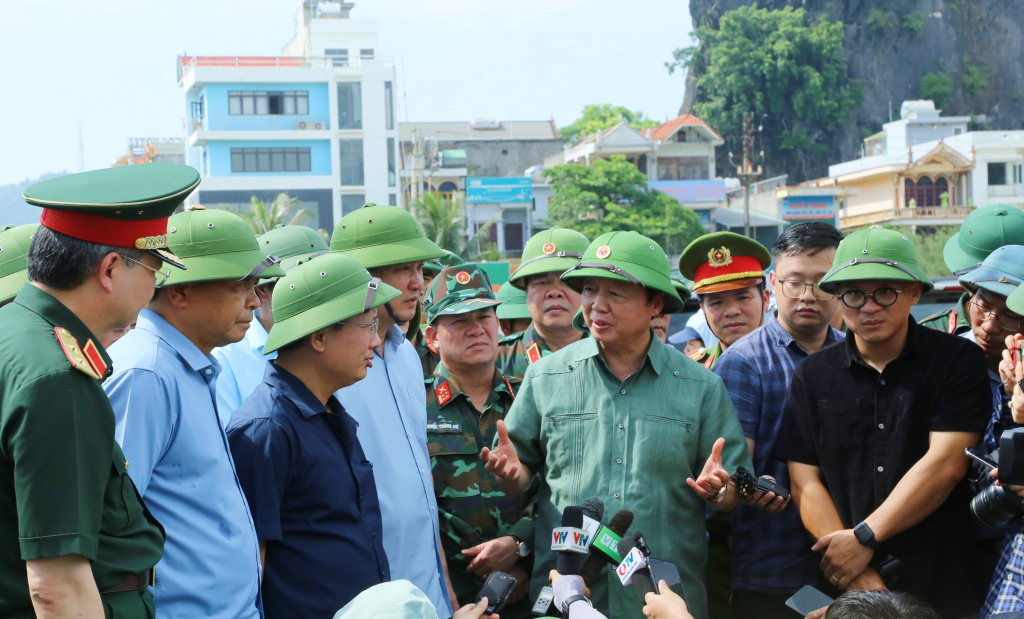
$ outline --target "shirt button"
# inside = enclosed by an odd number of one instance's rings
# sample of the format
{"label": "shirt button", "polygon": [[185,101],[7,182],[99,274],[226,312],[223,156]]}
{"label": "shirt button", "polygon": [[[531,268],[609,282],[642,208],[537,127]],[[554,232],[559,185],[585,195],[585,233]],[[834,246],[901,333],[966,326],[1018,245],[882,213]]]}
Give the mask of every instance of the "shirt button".
{"label": "shirt button", "polygon": [[205,372],[207,375],[212,374],[212,369],[208,368],[205,371]]}
{"label": "shirt button", "polygon": [[624,429],[624,424],[620,423],[618,426],[619,429]]}
{"label": "shirt button", "polygon": [[619,493],[615,493],[614,496],[614,498],[620,498],[620,494]]}
{"label": "shirt button", "polygon": [[622,395],[626,395],[626,389],[625,391],[624,389],[620,391],[621,396]]}
{"label": "shirt button", "polygon": [[879,429],[883,429],[884,430],[885,425],[880,423],[879,426],[878,424]]}
{"label": "shirt button", "polygon": [[884,467],[880,466],[877,469],[878,472],[882,472],[884,471]]}
{"label": "shirt button", "polygon": [[674,376],[679,376],[679,372],[677,371],[675,371],[674,374]]}
{"label": "shirt button", "polygon": [[884,386],[886,383],[887,382],[883,379],[881,379],[880,382],[880,384]]}
{"label": "shirt button", "polygon": [[618,464],[622,464],[622,460],[621,459],[617,459],[616,461]]}

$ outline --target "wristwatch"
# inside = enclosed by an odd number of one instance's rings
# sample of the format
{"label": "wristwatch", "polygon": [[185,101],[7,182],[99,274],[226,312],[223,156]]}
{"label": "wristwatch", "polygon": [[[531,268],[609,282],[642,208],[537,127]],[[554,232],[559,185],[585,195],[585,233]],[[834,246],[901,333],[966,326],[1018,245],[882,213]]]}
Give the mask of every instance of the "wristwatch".
{"label": "wristwatch", "polygon": [[856,538],[858,542],[872,550],[877,550],[879,543],[875,538],[874,534],[870,527],[864,522],[860,522],[853,530]]}
{"label": "wristwatch", "polygon": [[572,596],[565,600],[562,605],[561,611],[564,617],[569,617],[569,607],[574,603],[581,600],[586,601],[592,608],[594,604],[585,596],[581,594],[576,595]]}
{"label": "wristwatch", "polygon": [[524,558],[528,556],[530,552],[529,548],[523,540],[517,536],[513,535],[509,536],[515,541],[518,546],[518,557]]}

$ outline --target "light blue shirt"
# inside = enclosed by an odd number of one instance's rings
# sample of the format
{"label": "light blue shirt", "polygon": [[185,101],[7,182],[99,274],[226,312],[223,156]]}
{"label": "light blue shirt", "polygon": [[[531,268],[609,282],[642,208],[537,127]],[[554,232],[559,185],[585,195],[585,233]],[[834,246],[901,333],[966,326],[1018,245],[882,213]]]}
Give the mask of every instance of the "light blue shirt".
{"label": "light blue shirt", "polygon": [[426,440],[426,395],[421,364],[415,349],[396,325],[387,331],[383,344],[385,357],[377,351],[365,378],[335,394],[348,413],[359,423],[358,436],[366,456],[373,464],[383,523],[383,544],[390,565],[392,580],[408,579],[426,594],[442,619],[453,616],[440,559],[438,515],[432,480],[431,463]]}
{"label": "light blue shirt", "polygon": [[215,384],[220,368],[212,356],[204,355],[193,343],[156,313],[142,309],[136,327],[109,349],[115,373],[103,384],[116,415],[115,435],[125,454],[129,474],[149,509],[166,530],[165,556],[156,566],[156,586],[151,588],[159,619],[191,619],[197,617],[225,619],[261,619],[259,546],[251,514],[234,469],[225,434],[219,422],[215,404]]}
{"label": "light blue shirt", "polygon": [[232,415],[262,382],[268,361],[277,357],[277,352],[264,356],[263,349],[269,334],[258,318],[259,309],[242,340],[228,346],[214,349],[212,354],[219,364],[221,368],[216,387],[217,409],[222,427],[227,428]]}

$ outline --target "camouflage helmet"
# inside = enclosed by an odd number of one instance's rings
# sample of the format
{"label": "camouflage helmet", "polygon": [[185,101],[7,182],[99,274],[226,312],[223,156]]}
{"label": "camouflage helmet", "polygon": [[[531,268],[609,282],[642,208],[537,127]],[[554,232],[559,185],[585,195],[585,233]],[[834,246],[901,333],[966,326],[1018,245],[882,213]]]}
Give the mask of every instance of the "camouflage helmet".
{"label": "camouflage helmet", "polygon": [[433,281],[423,302],[426,324],[431,325],[440,316],[461,314],[499,305],[502,302],[496,299],[487,274],[480,265],[472,263],[453,267],[448,267],[441,271]]}

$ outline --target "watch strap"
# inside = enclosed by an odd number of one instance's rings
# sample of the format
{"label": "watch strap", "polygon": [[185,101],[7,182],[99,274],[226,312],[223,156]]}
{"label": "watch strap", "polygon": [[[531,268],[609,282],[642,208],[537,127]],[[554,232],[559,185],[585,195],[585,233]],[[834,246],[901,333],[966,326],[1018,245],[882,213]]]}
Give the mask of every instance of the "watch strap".
{"label": "watch strap", "polygon": [[569,616],[569,609],[571,605],[576,602],[581,600],[585,601],[592,607],[593,605],[591,601],[585,596],[581,594],[577,594],[568,598],[563,602],[561,610],[563,615],[567,617]]}

